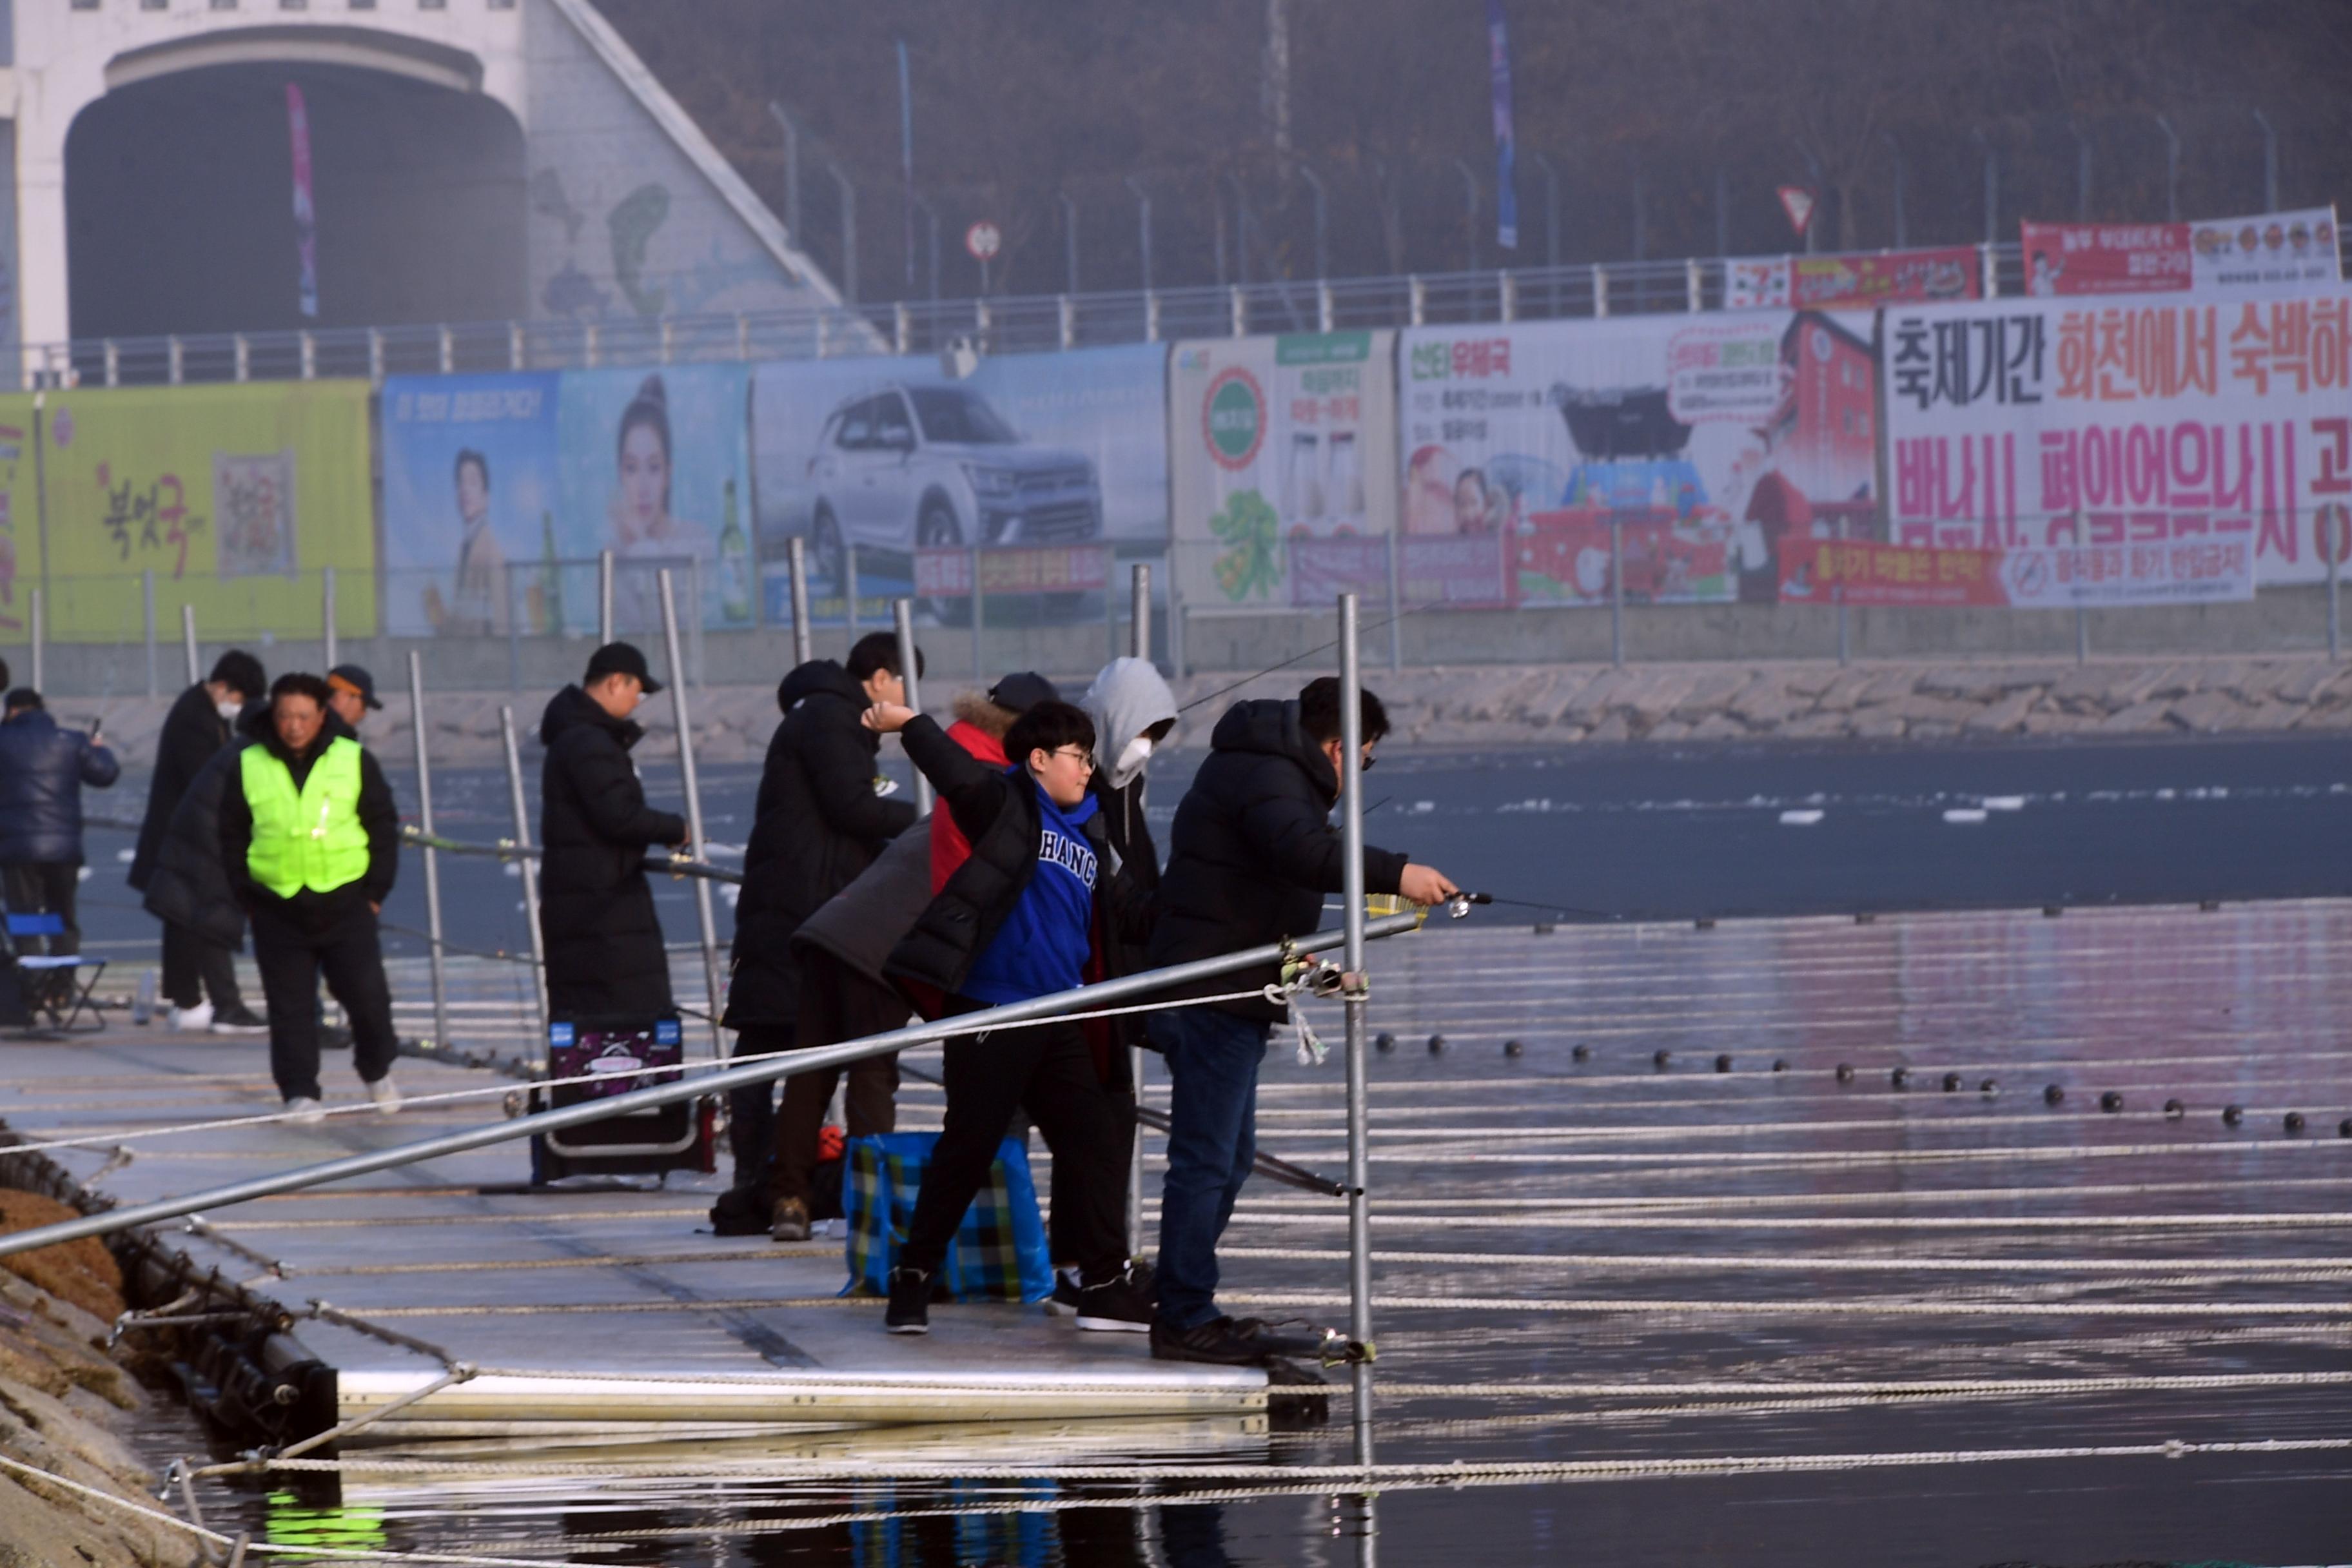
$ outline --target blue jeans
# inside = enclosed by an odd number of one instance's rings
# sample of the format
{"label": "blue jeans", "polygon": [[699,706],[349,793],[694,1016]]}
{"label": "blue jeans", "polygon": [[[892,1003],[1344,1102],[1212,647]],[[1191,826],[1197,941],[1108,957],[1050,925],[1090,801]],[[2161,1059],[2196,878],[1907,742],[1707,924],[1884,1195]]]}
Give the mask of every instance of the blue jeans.
{"label": "blue jeans", "polygon": [[1270,1024],[1199,1005],[1153,1014],[1147,1026],[1151,1041],[1164,1055],[1172,1081],[1171,1125],[1160,1231],[1157,1318],[1163,1326],[1181,1332],[1220,1317],[1214,1298],[1219,1278],[1216,1247],[1255,1161],[1255,1099]]}

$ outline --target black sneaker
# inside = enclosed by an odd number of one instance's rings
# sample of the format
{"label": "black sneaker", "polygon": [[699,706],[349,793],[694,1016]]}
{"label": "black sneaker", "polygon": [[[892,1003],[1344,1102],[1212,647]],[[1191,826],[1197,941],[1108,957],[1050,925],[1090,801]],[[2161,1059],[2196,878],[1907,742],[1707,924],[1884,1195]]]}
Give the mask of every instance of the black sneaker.
{"label": "black sneaker", "polygon": [[884,1322],[887,1331],[896,1334],[928,1334],[928,1310],[932,1290],[932,1277],[929,1272],[906,1267],[893,1268],[888,1277],[888,1298]]}
{"label": "black sneaker", "polygon": [[1265,1365],[1269,1352],[1229,1317],[1222,1317],[1188,1330],[1177,1331],[1156,1320],[1150,1326],[1150,1342],[1152,1359],[1236,1366]]}
{"label": "black sneaker", "polygon": [[212,1033],[223,1035],[245,1035],[268,1033],[267,1020],[241,1004],[234,1006],[216,1009],[210,1027]]}
{"label": "black sneaker", "polygon": [[1131,1265],[1109,1279],[1076,1289],[1076,1328],[1087,1331],[1144,1333],[1151,1329],[1155,1303],[1140,1266]]}

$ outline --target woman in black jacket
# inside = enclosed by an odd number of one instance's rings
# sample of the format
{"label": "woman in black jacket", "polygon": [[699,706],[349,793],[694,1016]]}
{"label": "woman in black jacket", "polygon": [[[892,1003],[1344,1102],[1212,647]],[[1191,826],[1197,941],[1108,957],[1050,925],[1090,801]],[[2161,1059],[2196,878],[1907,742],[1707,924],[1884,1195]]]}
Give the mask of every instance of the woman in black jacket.
{"label": "woman in black jacket", "polygon": [[[876,765],[880,737],[860,722],[868,706],[904,699],[896,636],[878,632],[859,640],[845,668],[830,660],[814,660],[793,670],[779,686],[778,702],[784,714],[767,752],[737,905],[725,1026],[739,1032],[739,1052],[750,1056],[793,1048],[800,986],[789,939],[807,917],[857,879],[885,846],[917,819],[911,802],[887,798]],[[759,1183],[775,1137],[772,1089],[762,1084],[737,1090],[730,1098],[730,1140],[738,1186]],[[812,1163],[819,1124],[785,1129],[788,1156],[805,1152]]]}
{"label": "woman in black jacket", "polygon": [[565,687],[550,700],[539,734],[547,752],[542,768],[541,916],[551,1015],[554,1019],[640,1028],[675,1012],[667,958],[643,862],[649,847],[683,845],[688,832],[681,816],[650,809],[628,752],[646,731],[630,718],[643,696],[662,690],[635,647],[616,642],[596,650],[582,684]]}

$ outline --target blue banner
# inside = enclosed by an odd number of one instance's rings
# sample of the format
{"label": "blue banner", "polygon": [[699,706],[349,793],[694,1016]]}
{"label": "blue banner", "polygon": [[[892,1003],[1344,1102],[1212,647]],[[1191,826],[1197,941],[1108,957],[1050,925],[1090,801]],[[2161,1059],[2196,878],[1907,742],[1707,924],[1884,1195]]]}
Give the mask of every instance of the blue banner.
{"label": "blue banner", "polygon": [[1516,250],[1518,241],[1517,214],[1515,184],[1515,135],[1507,27],[1500,0],[1487,0],[1487,17],[1494,133],[1497,154],[1496,237],[1499,247]]}

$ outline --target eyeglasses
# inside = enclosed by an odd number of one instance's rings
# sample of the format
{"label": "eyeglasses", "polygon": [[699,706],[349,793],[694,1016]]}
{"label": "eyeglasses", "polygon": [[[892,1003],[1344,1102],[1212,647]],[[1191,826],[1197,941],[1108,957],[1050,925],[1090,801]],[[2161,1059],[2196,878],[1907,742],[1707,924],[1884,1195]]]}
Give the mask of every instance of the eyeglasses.
{"label": "eyeglasses", "polygon": [[1091,752],[1084,748],[1065,747],[1055,750],[1050,755],[1077,762],[1088,772],[1096,771],[1096,762]]}

